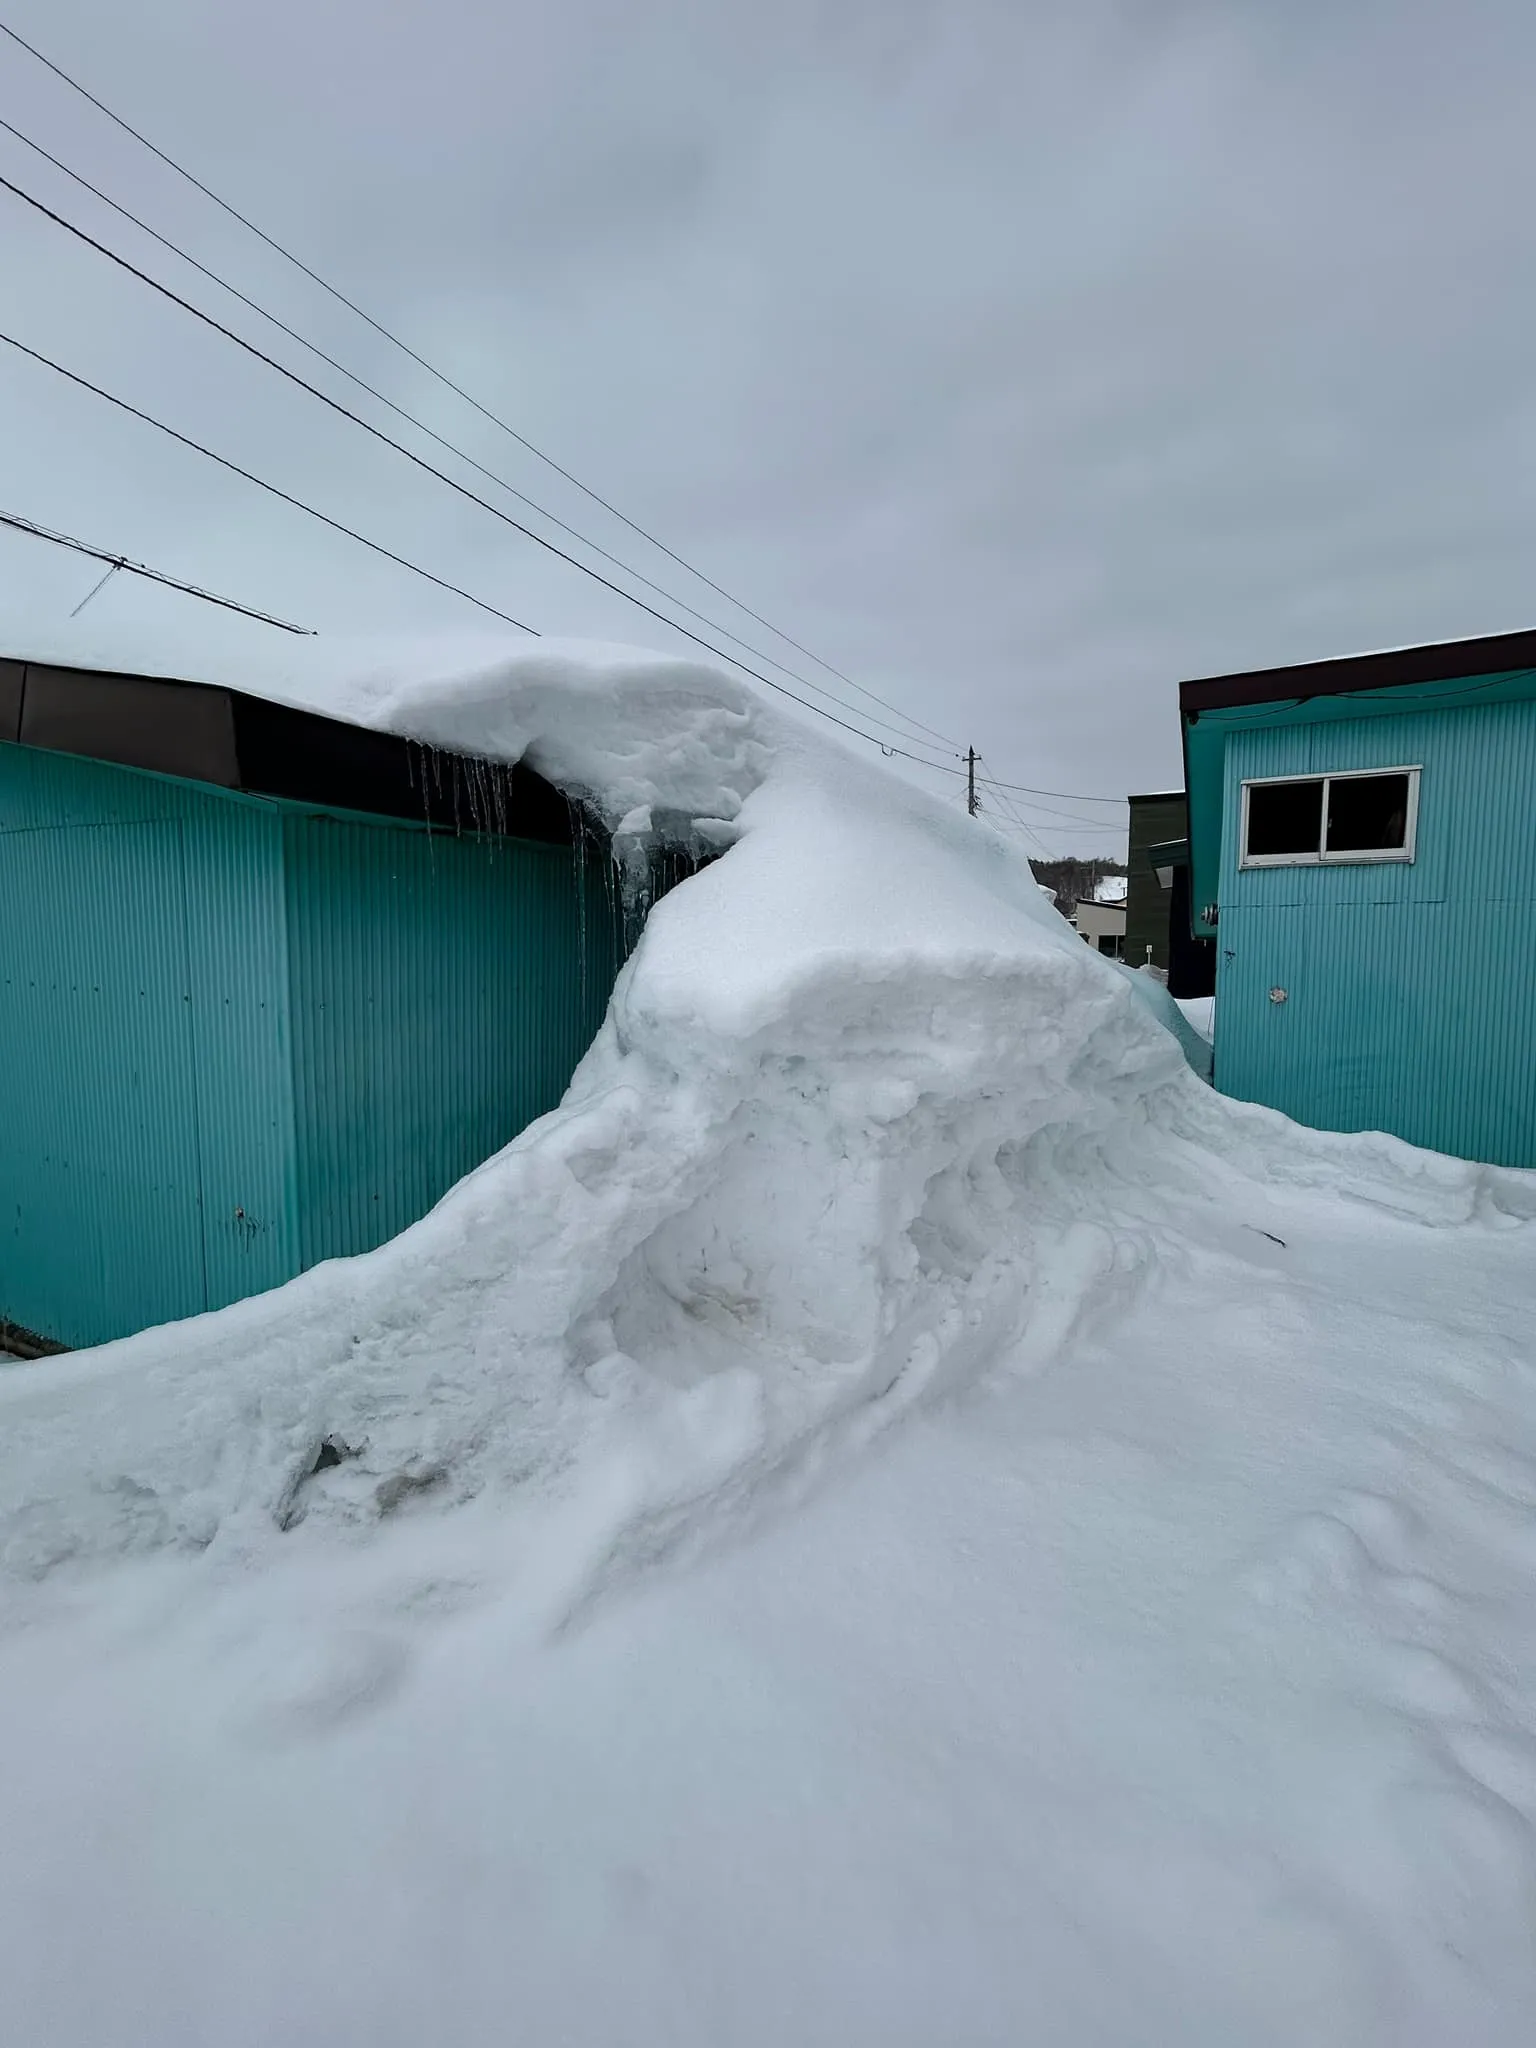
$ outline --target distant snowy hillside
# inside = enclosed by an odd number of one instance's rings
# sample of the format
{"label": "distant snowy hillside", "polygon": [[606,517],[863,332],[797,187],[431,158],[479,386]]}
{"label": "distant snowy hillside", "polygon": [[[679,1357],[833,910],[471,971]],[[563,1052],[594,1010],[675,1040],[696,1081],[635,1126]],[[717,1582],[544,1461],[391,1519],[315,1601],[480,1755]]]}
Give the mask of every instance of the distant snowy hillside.
{"label": "distant snowy hillside", "polygon": [[1209,1054],[1162,988],[1083,945],[1003,836],[780,718],[739,686],[690,661],[545,646],[336,668],[322,650],[264,686],[448,746],[531,761],[603,815],[623,855],[669,839],[724,851],[656,906],[567,1099],[391,1245],[215,1315],[0,1377],[0,1963],[8,2034],[34,2048],[253,2048],[259,2043],[866,2044],[1332,2044],[1381,2048],[1524,2044],[1536,1995],[1536,1179],[1424,1155],[1388,1138],[1319,1135],[1214,1094],[1185,1059]]}

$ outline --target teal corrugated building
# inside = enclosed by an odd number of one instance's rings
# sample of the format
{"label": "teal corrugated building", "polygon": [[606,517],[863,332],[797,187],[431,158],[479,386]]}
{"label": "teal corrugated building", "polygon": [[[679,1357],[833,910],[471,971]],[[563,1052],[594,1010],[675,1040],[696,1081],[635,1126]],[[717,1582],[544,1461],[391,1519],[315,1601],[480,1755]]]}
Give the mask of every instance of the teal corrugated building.
{"label": "teal corrugated building", "polygon": [[423,1214],[455,1181],[559,1100],[604,1011],[621,947],[605,866],[564,797],[530,772],[433,753],[402,739],[205,685],[0,661],[0,1338],[78,1347],[223,1305],[279,1283],[324,1259],[371,1249]]}
{"label": "teal corrugated building", "polygon": [[1227,1094],[1277,1107],[1303,1123],[1343,1131],[1381,1129],[1436,1150],[1503,1165],[1536,1167],[1536,633],[1524,632],[1189,682],[1180,689],[1190,820],[1193,931],[1217,940],[1215,1085]]}

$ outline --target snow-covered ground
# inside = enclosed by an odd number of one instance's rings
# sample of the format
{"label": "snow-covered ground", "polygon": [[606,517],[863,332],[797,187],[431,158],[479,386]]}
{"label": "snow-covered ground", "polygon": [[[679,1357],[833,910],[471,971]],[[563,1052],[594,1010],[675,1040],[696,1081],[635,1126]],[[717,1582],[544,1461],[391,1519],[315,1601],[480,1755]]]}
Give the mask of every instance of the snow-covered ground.
{"label": "snow-covered ground", "polygon": [[1215,996],[1176,998],[1187,1023],[1208,1042],[1214,1038]]}
{"label": "snow-covered ground", "polygon": [[519,752],[590,796],[635,847],[663,829],[731,848],[658,907],[567,1102],[380,1254],[318,1270],[275,1296],[90,1355],[0,1374],[0,1970],[6,2038],[43,2048],[337,2043],[810,2044],[1525,2044],[1536,1992],[1536,1296],[1536,1179],[1448,1162],[1383,1139],[1324,1137],[1212,1094],[1156,1019],[1166,993],[1096,957],[1041,898],[1021,855],[980,825],[785,727],[734,686],[691,664],[543,651],[432,686],[354,692],[347,704],[428,739]]}

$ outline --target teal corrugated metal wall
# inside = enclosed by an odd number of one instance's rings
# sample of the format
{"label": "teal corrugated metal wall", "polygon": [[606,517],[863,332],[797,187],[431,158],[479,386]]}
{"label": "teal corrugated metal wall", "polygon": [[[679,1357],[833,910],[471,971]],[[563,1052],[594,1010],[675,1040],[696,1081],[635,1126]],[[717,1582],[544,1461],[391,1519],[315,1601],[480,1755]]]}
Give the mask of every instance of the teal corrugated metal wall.
{"label": "teal corrugated metal wall", "polygon": [[338,818],[291,815],[284,822],[297,1130],[298,1211],[302,1265],[373,1248],[427,1211],[453,1183],[558,1102],[602,1017],[616,969],[614,919],[597,864],[584,869],[580,892],[572,850],[516,841],[459,839]]}
{"label": "teal corrugated metal wall", "polygon": [[[1218,959],[1216,1083],[1226,1093],[1278,1107],[1305,1123],[1341,1130],[1384,1129],[1435,1149],[1501,1164],[1536,1164],[1536,702],[1509,702],[1322,724],[1262,726],[1229,734],[1226,745]],[[1242,781],[1255,777],[1422,765],[1415,861],[1250,869],[1238,867]],[[1271,1004],[1270,989],[1285,988],[1287,1001]]]}
{"label": "teal corrugated metal wall", "polygon": [[299,1242],[293,1206],[294,1150],[281,816],[274,806],[217,796],[200,799],[196,824],[184,827],[183,848],[190,995],[195,1045],[208,1309],[217,1308],[288,1279],[298,1268]]}
{"label": "teal corrugated metal wall", "polygon": [[[284,1203],[291,1134],[272,1104],[284,1070],[282,1035],[271,1028],[284,1003],[281,960],[280,836],[275,812],[170,780],[7,744],[0,746],[0,1316],[64,1344],[88,1344],[237,1298],[291,1273],[295,1242]],[[242,1208],[266,1227],[250,1233],[233,1214]]]}
{"label": "teal corrugated metal wall", "polygon": [[340,817],[0,742],[0,1318],[69,1346],[91,1344],[260,1292],[322,1258],[369,1249],[419,1217],[450,1185],[558,1101],[601,1019],[618,965],[619,938],[605,859],[529,842],[456,839],[397,824]]}

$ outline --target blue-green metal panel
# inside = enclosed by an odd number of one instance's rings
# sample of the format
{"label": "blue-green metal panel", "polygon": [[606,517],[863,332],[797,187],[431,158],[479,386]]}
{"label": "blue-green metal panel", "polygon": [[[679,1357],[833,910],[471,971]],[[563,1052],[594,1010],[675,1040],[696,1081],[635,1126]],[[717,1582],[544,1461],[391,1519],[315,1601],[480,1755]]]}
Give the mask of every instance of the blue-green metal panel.
{"label": "blue-green metal panel", "polygon": [[300,1269],[294,1197],[294,1140],[281,813],[276,806],[222,796],[203,797],[187,785],[190,813],[183,826],[187,946],[197,1085],[208,1309],[217,1308],[283,1282]]}
{"label": "blue-green metal panel", "polygon": [[367,1249],[416,1219],[456,1180],[558,1101],[602,1017],[618,961],[619,928],[605,860],[524,842],[453,839],[398,824],[338,817],[101,763],[0,743],[0,1316],[71,1346],[96,1342],[259,1292],[323,1257]]}
{"label": "blue-green metal panel", "polygon": [[[1253,725],[1226,735],[1218,961],[1216,1082],[1224,1092],[1280,1108],[1303,1122],[1334,1130],[1383,1129],[1435,1149],[1501,1164],[1536,1164],[1536,706],[1525,700],[1297,724]],[[1415,861],[1243,869],[1238,864],[1242,781],[1256,777],[1402,765],[1422,766]],[[1284,1003],[1270,1002],[1270,989],[1285,989]]]}
{"label": "blue-green metal panel", "polygon": [[[286,1109],[280,820],[270,807],[128,769],[5,744],[0,759],[0,1315],[61,1343],[88,1344],[220,1304],[290,1275],[297,1256],[286,1191],[291,1177],[291,1116]],[[239,1229],[238,1207],[271,1229]]]}
{"label": "blue-green metal panel", "polygon": [[581,868],[570,850],[516,841],[458,839],[393,825],[289,813],[284,822],[301,1264],[371,1249],[425,1213],[453,1183],[558,1102],[601,1018],[616,970],[614,922],[600,867]]}
{"label": "blue-green metal panel", "polygon": [[0,1128],[4,1134],[0,1184],[0,1313],[30,1330],[75,1346],[200,1309],[205,1301],[192,1046],[180,869],[180,822],[171,819],[131,824],[49,827],[0,834],[0,890],[4,976],[0,992]]}

